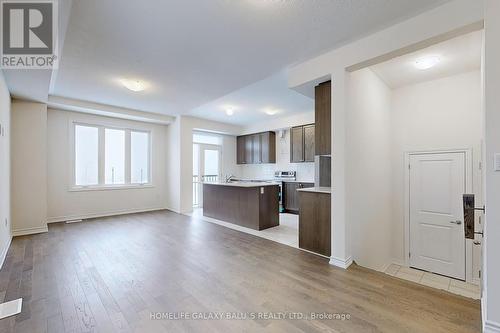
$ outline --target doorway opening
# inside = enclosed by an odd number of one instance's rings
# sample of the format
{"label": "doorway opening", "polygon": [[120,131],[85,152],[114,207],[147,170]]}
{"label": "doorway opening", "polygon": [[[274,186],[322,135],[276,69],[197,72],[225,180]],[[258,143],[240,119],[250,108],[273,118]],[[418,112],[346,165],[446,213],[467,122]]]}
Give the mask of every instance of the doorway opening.
{"label": "doorway opening", "polygon": [[[478,234],[475,240],[465,239],[462,195],[468,193],[475,194],[477,206],[482,206],[482,143],[483,139],[482,112],[482,52],[483,30],[478,30],[445,41],[438,44],[373,65],[349,73],[349,112],[347,116],[347,148],[349,152],[347,177],[350,219],[352,223],[352,242],[353,258],[358,264],[415,282],[461,294],[468,297],[480,298],[481,250],[482,235]],[[482,231],[480,214],[476,214],[476,230]]]}
{"label": "doorway opening", "polygon": [[209,133],[195,132],[193,134],[193,207],[202,207],[203,197],[202,184],[208,182],[218,182],[221,178],[222,172],[221,168],[222,164],[222,138],[218,135]]}
{"label": "doorway opening", "polygon": [[472,192],[470,160],[471,154],[470,149],[445,152],[424,152],[408,153],[406,158],[409,167],[406,176],[405,194],[408,198],[408,205],[405,223],[408,253],[408,262],[410,267],[465,281],[466,277],[466,242],[463,224],[462,194]]}

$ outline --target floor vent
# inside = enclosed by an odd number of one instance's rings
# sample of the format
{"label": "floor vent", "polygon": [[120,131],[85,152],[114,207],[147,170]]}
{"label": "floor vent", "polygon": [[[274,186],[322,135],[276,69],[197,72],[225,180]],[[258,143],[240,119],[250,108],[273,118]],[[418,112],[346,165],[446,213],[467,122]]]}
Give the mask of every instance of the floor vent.
{"label": "floor vent", "polygon": [[15,300],[0,304],[0,319],[1,319],[15,315],[19,314],[21,312],[22,306],[22,298],[20,298]]}

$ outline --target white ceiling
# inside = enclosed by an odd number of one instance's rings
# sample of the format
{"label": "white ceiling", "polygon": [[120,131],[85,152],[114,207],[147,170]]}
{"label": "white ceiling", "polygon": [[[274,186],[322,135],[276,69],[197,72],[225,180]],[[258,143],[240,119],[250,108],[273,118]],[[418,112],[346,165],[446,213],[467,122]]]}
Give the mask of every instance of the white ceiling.
{"label": "white ceiling", "polygon": [[[279,0],[214,0],[210,1],[162,0],[134,1],[112,0],[86,0],[73,3],[59,70],[50,90],[52,95],[133,109],[174,115],[183,113],[276,73],[288,66],[412,16],[447,0],[352,0],[348,1],[302,0],[291,1]],[[151,86],[145,92],[136,93],[127,90],[117,81],[122,78],[142,79]],[[209,115],[210,105],[192,112],[216,119],[219,115]],[[250,114],[233,122],[258,120],[255,115]],[[283,105],[288,111],[295,97],[290,97]],[[241,99],[250,100],[255,90],[249,87],[250,95]],[[267,102],[263,101],[246,107],[256,107]],[[269,99],[269,104],[275,103],[276,99]]]}
{"label": "white ceiling", "polygon": [[[46,103],[48,99],[50,85],[54,83],[53,77],[57,72],[57,70],[44,69],[30,70],[7,69],[3,69],[3,71],[11,96],[22,99],[39,102]],[[62,0],[57,2],[58,6],[58,26],[57,45],[59,50],[58,54],[61,55],[64,44],[65,36],[69,20],[73,0]]]}
{"label": "white ceiling", "polygon": [[[387,85],[393,89],[412,84],[423,82],[457,74],[480,69],[481,65],[482,41],[483,31],[476,31],[432,46],[404,56],[398,57],[371,67],[371,68]],[[439,56],[440,62],[432,68],[425,70],[419,70],[414,65],[416,60],[429,56]]]}
{"label": "white ceiling", "polygon": [[[279,73],[238,90],[192,110],[189,114],[198,117],[218,121],[240,125],[246,125],[268,119],[272,119],[315,110],[314,109],[314,101],[311,99],[288,88],[287,81],[287,77],[285,72],[279,72]],[[229,108],[235,112],[232,116],[228,116],[225,111]],[[275,113],[270,115],[265,112]]]}

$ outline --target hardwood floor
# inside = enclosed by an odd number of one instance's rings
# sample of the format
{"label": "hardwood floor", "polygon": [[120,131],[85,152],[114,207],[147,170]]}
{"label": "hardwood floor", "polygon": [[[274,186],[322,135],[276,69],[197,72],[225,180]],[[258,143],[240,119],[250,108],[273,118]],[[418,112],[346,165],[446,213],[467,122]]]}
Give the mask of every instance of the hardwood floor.
{"label": "hardwood floor", "polygon": [[[353,265],[347,272],[329,265],[327,260],[294,248],[216,225],[166,211],[97,219],[75,224],[50,224],[48,233],[14,238],[3,268],[0,272],[0,302],[23,297],[23,309],[21,314],[0,321],[0,332],[240,332],[378,332],[480,332],[480,302],[395,278]],[[350,314],[350,320],[151,320],[151,312],[245,312],[249,316],[258,312],[333,313]]]}

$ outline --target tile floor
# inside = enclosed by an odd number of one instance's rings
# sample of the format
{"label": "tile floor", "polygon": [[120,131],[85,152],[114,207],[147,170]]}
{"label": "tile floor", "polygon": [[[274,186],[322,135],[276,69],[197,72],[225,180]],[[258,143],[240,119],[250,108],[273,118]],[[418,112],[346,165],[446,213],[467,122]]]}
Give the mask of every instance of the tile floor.
{"label": "tile floor", "polygon": [[395,264],[391,264],[385,271],[386,274],[431,287],[443,290],[466,297],[476,299],[480,299],[480,286],[458,280],[431,273]]}
{"label": "tile floor", "polygon": [[280,214],[280,224],[279,226],[259,231],[211,218],[203,216],[203,208],[195,208],[193,212],[187,215],[209,222],[224,226],[236,230],[257,236],[290,246],[298,248],[298,215],[283,213]]}

